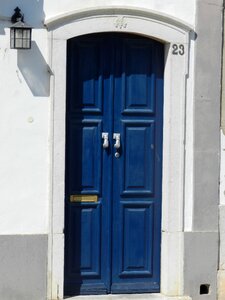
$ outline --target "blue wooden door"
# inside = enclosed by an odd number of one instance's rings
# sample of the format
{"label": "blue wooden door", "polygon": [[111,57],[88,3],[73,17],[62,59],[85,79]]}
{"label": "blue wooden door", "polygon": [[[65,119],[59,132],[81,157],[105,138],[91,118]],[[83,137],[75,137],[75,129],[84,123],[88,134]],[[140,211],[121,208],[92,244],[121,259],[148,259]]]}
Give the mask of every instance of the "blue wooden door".
{"label": "blue wooden door", "polygon": [[[162,150],[163,83],[163,44],[140,36],[108,33],[84,36],[68,40],[67,71],[67,118],[66,161],[65,232],[65,274],[64,283],[65,295],[89,294],[158,292],[160,288],[160,252],[161,206]],[[108,140],[102,138],[102,133],[108,133]]]}

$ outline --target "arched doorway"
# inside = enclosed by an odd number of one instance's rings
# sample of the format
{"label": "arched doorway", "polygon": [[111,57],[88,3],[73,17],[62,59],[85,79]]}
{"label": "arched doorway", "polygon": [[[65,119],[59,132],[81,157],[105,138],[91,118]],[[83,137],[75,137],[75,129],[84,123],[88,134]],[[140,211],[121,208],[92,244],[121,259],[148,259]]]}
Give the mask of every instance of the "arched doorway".
{"label": "arched doorway", "polygon": [[160,292],[160,251],[161,229],[162,165],[163,93],[164,48],[161,43],[141,36],[118,33],[102,33],[82,36],[67,40],[67,91],[66,144],[65,251],[65,274],[64,281],[65,295],[117,293]]}

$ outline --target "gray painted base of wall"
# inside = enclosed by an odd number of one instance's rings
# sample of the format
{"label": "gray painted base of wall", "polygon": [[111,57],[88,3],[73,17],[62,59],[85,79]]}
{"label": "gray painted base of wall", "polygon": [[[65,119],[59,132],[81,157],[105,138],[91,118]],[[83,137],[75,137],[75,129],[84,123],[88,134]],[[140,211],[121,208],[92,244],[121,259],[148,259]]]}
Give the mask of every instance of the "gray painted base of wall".
{"label": "gray painted base of wall", "polygon": [[[184,294],[190,296],[194,300],[217,300],[217,279],[218,257],[218,249],[219,239],[218,232],[185,232],[184,237]],[[209,285],[209,294],[200,294],[200,285]]]}
{"label": "gray painted base of wall", "polygon": [[0,300],[42,300],[46,299],[47,289],[47,259],[48,239],[48,235],[14,235],[8,236],[0,236]]}

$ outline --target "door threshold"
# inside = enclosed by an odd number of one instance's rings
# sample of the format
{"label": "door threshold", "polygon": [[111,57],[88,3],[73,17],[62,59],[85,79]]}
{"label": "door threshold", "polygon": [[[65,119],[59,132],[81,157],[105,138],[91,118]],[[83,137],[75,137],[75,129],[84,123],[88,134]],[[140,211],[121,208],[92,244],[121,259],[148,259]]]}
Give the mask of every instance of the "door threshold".
{"label": "door threshold", "polygon": [[193,298],[186,296],[177,296],[169,297],[158,293],[156,294],[120,294],[114,295],[116,294],[102,295],[96,295],[80,296],[76,296],[68,298],[64,298],[67,300],[134,300],[132,299],[139,300],[190,300]]}

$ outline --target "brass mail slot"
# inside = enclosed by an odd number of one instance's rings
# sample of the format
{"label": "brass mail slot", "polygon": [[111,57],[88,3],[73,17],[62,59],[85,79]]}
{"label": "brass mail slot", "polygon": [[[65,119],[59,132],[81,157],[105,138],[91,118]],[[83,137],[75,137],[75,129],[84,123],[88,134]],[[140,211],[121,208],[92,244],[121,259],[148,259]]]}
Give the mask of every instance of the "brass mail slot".
{"label": "brass mail slot", "polygon": [[70,195],[70,202],[97,202],[98,200],[98,196],[96,195]]}

